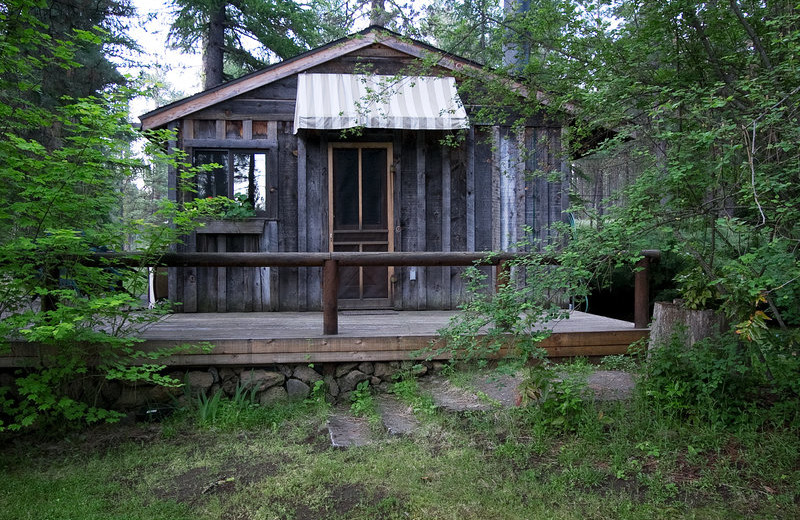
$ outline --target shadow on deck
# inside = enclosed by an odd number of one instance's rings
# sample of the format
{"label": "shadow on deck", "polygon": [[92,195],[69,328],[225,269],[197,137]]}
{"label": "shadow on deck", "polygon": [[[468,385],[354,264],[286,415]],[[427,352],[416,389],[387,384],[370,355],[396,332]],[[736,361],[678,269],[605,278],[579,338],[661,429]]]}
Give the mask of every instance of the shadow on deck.
{"label": "shadow on deck", "polygon": [[[203,342],[214,344],[214,349],[208,353],[176,355],[164,360],[165,364],[176,366],[232,365],[236,366],[265,365],[283,363],[386,361],[419,359],[426,355],[413,354],[439,340],[437,331],[446,325],[455,312],[448,311],[342,311],[339,315],[339,335],[322,335],[322,313],[314,312],[234,313],[188,313],[171,315],[144,330],[140,336],[146,341],[140,347],[146,350]],[[626,353],[630,344],[648,336],[648,329],[635,328],[633,323],[574,311],[569,318],[553,324],[553,334],[541,344],[551,357],[600,356]],[[24,366],[38,359],[38,349],[31,345],[15,344],[10,355],[0,358],[0,366]]]}

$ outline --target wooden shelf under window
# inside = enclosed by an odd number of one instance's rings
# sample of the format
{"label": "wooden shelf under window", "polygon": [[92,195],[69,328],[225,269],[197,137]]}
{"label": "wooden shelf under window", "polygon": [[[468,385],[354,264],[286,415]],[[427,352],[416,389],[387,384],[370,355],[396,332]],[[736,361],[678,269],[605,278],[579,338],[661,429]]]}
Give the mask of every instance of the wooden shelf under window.
{"label": "wooden shelf under window", "polygon": [[268,219],[263,217],[251,217],[240,220],[222,220],[206,221],[204,226],[197,229],[196,233],[201,234],[263,234],[265,224]]}

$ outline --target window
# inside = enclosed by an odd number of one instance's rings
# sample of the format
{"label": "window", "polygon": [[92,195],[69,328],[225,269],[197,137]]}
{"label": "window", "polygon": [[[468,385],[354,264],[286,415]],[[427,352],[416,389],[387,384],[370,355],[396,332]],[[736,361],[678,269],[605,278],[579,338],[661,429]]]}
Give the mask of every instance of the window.
{"label": "window", "polygon": [[222,150],[196,150],[193,156],[193,164],[197,166],[207,164],[215,164],[220,166],[210,171],[199,173],[197,177],[197,198],[204,198],[222,196],[233,198],[238,195],[245,195],[258,213],[263,213],[266,209],[266,152],[257,152]]}

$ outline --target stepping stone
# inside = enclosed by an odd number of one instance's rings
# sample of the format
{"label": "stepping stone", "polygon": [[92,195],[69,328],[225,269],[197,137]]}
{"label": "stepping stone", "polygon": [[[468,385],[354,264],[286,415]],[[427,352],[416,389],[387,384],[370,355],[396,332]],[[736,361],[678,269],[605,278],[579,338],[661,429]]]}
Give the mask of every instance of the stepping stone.
{"label": "stepping stone", "polygon": [[470,385],[471,389],[477,392],[482,392],[490,399],[498,404],[503,408],[511,408],[517,406],[518,390],[524,379],[522,374],[509,375],[505,374],[495,374],[493,375],[485,375],[477,377]]}
{"label": "stepping stone", "polygon": [[411,433],[419,426],[419,422],[416,418],[411,407],[392,396],[384,395],[380,395],[375,398],[376,405],[378,412],[381,416],[383,424],[387,431],[391,435],[406,435]]}
{"label": "stepping stone", "polygon": [[436,376],[434,376],[425,381],[420,380],[419,384],[420,390],[430,393],[436,406],[448,411],[454,412],[477,411],[487,411],[492,409],[492,405],[484,399],[467,390],[452,385],[449,380]]}
{"label": "stepping stone", "polygon": [[589,389],[593,391],[596,400],[603,401],[625,400],[631,398],[635,384],[632,374],[622,371],[598,370],[589,375],[587,379]]}
{"label": "stepping stone", "polygon": [[353,416],[348,409],[341,408],[334,411],[328,420],[327,424],[332,446],[336,448],[345,448],[353,446],[362,446],[372,443],[372,435],[369,423],[367,419]]}

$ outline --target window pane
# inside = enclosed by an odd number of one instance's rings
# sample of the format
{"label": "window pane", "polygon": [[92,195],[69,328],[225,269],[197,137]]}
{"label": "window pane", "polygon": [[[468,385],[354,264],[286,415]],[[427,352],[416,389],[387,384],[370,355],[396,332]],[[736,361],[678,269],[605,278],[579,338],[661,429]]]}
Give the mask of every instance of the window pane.
{"label": "window pane", "polygon": [[387,229],[386,210],[387,212],[386,193],[387,150],[382,148],[363,148],[362,156],[362,229]]}
{"label": "window pane", "polygon": [[358,229],[359,222],[358,217],[358,149],[333,149],[333,203],[334,230],[351,229]]}
{"label": "window pane", "polygon": [[241,194],[246,196],[253,205],[256,210],[265,210],[266,176],[266,153],[233,153],[233,176],[234,184],[233,188],[234,196]]}
{"label": "window pane", "polygon": [[194,153],[194,165],[197,166],[209,164],[216,164],[221,166],[210,171],[197,173],[197,198],[203,198],[219,196],[228,196],[228,153],[224,151],[198,151]]}

